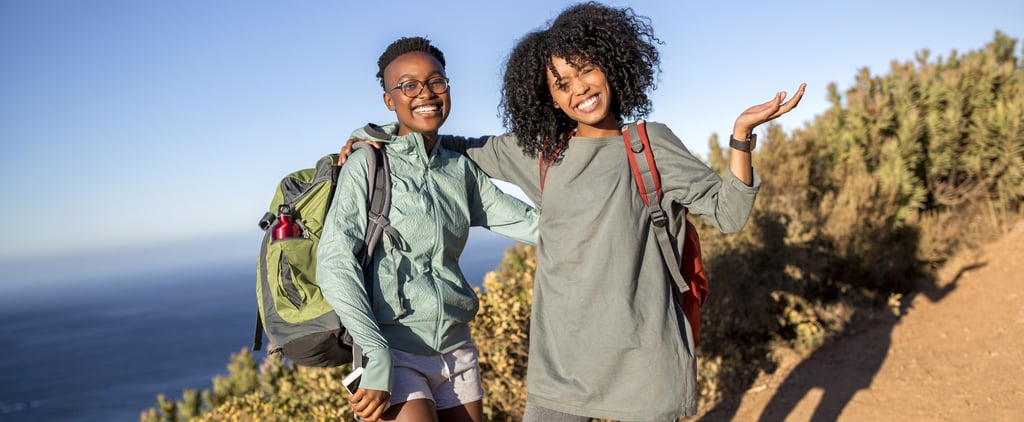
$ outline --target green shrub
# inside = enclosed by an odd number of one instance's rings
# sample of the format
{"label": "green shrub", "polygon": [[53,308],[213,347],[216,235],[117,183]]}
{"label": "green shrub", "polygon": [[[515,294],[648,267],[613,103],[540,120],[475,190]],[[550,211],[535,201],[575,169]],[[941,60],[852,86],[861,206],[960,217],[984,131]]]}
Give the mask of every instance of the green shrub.
{"label": "green shrub", "polygon": [[525,405],[525,388],[528,348],[529,323],[531,312],[534,269],[536,265],[535,248],[521,245],[508,250],[498,270],[487,274],[483,283],[484,291],[478,291],[480,298],[480,312],[472,324],[474,339],[479,351],[483,385],[486,395],[484,407],[486,419],[494,422],[519,420]]}

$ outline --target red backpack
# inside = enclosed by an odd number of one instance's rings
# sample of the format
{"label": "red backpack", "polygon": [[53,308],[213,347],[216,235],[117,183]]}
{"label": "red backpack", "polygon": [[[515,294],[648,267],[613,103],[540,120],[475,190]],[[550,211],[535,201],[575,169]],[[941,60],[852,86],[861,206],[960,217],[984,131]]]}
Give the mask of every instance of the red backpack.
{"label": "red backpack", "polygon": [[[686,219],[684,237],[678,257],[672,246],[676,239],[668,230],[668,218],[660,203],[662,192],[659,176],[647,134],[644,121],[640,120],[634,124],[628,124],[621,129],[626,148],[629,152],[628,158],[640,195],[647,208],[652,228],[657,238],[660,251],[674,282],[672,288],[693,333],[695,346],[699,346],[700,318],[700,309],[707,297],[709,283],[702,260],[699,237],[695,227]],[[544,180],[551,163],[546,166],[543,154],[541,154],[540,165],[541,188],[543,192]]]}

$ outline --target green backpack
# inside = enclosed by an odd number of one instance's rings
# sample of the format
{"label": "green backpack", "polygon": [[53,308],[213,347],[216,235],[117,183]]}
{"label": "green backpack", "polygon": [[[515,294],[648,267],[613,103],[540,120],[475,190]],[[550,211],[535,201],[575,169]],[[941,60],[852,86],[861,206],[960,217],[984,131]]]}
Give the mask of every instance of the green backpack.
{"label": "green backpack", "polygon": [[[278,186],[268,212],[260,219],[259,225],[265,232],[257,264],[257,294],[258,312],[252,350],[257,351],[262,347],[264,330],[273,348],[268,353],[280,352],[297,365],[321,367],[339,366],[353,361],[353,356],[359,356],[359,352],[331,305],[326,301],[316,280],[317,249],[327,213],[333,199],[340,167],[336,165],[338,154],[331,154],[319,159],[315,168],[299,170],[284,177]],[[390,176],[386,153],[360,141],[352,146],[365,150],[368,163],[369,222],[359,258],[365,271],[372,259],[374,248],[384,233],[394,233],[387,219],[390,202]],[[288,217],[282,218],[283,214],[290,214],[291,223],[297,226],[294,231],[290,231]]]}

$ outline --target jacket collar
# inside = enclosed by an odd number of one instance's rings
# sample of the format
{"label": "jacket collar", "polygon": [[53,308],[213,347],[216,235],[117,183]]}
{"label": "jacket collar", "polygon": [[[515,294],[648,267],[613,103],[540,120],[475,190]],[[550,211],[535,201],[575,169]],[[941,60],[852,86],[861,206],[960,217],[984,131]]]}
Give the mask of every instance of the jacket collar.
{"label": "jacket collar", "polygon": [[388,150],[397,153],[408,155],[417,155],[424,158],[425,160],[434,155],[441,143],[436,141],[433,150],[428,153],[425,149],[422,134],[415,132],[400,136],[395,135],[398,130],[398,121],[382,125],[377,125],[369,122],[364,129],[367,134],[373,138],[372,140],[377,142],[386,143]]}

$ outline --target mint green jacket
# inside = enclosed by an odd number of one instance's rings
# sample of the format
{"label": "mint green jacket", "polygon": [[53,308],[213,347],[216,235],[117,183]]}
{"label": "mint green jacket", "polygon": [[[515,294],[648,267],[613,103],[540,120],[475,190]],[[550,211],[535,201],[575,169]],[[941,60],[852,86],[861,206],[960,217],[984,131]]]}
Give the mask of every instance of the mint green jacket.
{"label": "mint green jacket", "polygon": [[451,352],[471,341],[469,322],[476,316],[479,305],[474,289],[465,279],[458,263],[471,226],[481,226],[524,243],[536,245],[538,233],[538,213],[534,208],[502,191],[465,156],[445,149],[438,141],[432,151],[426,151],[420,133],[396,136],[397,123],[392,123],[369,135],[384,143],[392,174],[392,200],[389,218],[401,239],[382,238],[367,272],[373,276],[367,281],[356,257],[362,245],[367,222],[367,164],[362,150],[354,151],[341,170],[332,207],[328,213],[318,251],[317,279],[325,296],[368,359],[360,387],[391,392],[392,380],[391,348],[420,355],[434,355]]}

